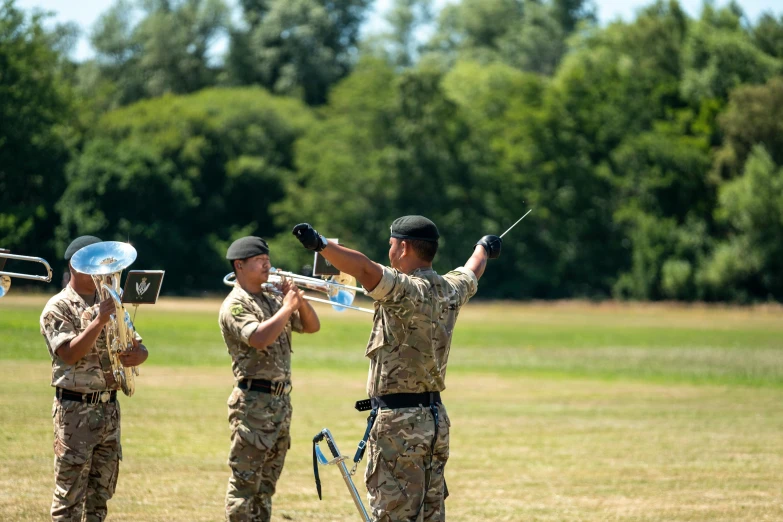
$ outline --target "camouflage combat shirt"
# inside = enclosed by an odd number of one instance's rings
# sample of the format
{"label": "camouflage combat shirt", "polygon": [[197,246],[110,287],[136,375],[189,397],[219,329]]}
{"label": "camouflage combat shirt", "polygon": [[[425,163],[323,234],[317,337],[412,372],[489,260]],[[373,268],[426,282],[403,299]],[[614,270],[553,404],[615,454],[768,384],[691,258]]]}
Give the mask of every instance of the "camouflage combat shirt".
{"label": "camouflage combat shirt", "polygon": [[[52,374],[51,385],[81,393],[119,389],[119,385],[112,375],[111,365],[106,347],[105,331],[102,331],[91,350],[73,365],[68,364],[57,355],[57,350],[64,344],[74,339],[85,330],[98,315],[99,303],[91,306],[86,303],[83,298],[69,285],[48,301],[40,317],[40,330],[46,342],[52,362]],[[136,332],[135,338],[140,342],[143,340]]]}
{"label": "camouflage combat shirt", "polygon": [[291,371],[291,341],[292,331],[303,332],[303,327],[298,310],[292,314],[284,330],[276,340],[264,349],[256,349],[248,344],[249,339],[263,321],[270,319],[281,309],[283,301],[282,297],[263,292],[257,295],[248,293],[237,284],[224,301],[219,312],[219,322],[223,338],[232,359],[232,369],[235,379],[264,379],[272,381],[290,381]]}
{"label": "camouflage combat shirt", "polygon": [[376,300],[373,329],[366,350],[366,355],[370,360],[367,388],[368,396],[373,397],[395,393],[439,392],[445,390],[445,376],[453,330],[461,307],[476,293],[478,282],[474,272],[462,266],[441,277],[431,268],[418,269],[408,275],[384,266],[381,282],[368,295]]}

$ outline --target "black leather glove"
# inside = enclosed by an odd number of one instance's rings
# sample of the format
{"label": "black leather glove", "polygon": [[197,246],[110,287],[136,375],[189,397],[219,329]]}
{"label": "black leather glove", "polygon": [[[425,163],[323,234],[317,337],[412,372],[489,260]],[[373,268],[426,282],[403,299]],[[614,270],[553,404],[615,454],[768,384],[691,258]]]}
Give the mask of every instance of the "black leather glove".
{"label": "black leather glove", "polygon": [[318,252],[322,251],[326,245],[326,239],[322,236],[308,223],[302,223],[297,225],[293,228],[292,232],[306,249]]}
{"label": "black leather glove", "polygon": [[493,235],[485,235],[475,244],[483,247],[487,253],[489,259],[494,259],[498,258],[501,252],[502,240],[499,236]]}

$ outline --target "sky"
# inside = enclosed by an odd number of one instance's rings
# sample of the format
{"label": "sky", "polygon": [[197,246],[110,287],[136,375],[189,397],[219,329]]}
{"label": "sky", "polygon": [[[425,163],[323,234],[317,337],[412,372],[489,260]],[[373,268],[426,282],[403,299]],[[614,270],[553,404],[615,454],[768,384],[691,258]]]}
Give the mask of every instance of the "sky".
{"label": "sky", "polygon": [[[38,8],[56,13],[54,19],[59,22],[75,22],[82,28],[82,37],[73,53],[75,59],[80,61],[90,58],[93,54],[87,39],[90,29],[100,14],[108,9],[114,0],[16,0],[17,6],[26,9]],[[593,0],[598,7],[599,20],[603,24],[619,18],[630,21],[638,9],[650,4],[654,0]],[[738,0],[739,4],[750,19],[754,21],[765,11],[771,11],[779,17],[783,12],[783,3],[778,0]],[[376,0],[375,6],[364,27],[364,32],[377,32],[384,29],[383,14],[392,4],[392,0]],[[681,5],[692,16],[697,16],[701,10],[702,0],[680,0]],[[435,0],[435,4],[438,8],[456,0]],[[727,1],[717,0],[717,5],[725,5]],[[228,0],[228,4],[236,4],[234,0]],[[218,42],[217,47],[226,45]]]}

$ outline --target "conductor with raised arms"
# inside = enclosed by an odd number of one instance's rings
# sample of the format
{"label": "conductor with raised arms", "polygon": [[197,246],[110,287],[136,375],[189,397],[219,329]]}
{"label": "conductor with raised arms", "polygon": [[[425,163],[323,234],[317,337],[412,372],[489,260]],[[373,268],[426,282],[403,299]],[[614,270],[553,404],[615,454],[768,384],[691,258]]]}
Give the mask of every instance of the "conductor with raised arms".
{"label": "conductor with raised arms", "polygon": [[365,478],[373,520],[386,522],[399,521],[445,521],[445,499],[448,494],[444,477],[444,469],[449,456],[449,418],[440,395],[445,390],[445,378],[452,335],[460,308],[475,294],[488,259],[499,257],[502,241],[498,236],[485,236],[476,243],[472,254],[463,266],[441,275],[433,270],[432,263],[438,248],[439,232],[433,221],[421,216],[403,216],[391,224],[389,244],[389,267],[372,261],[360,252],[329,241],[307,223],[297,225],[292,231],[305,248],[318,252],[339,270],[355,277],[375,301],[374,323],[365,354],[370,361],[367,389],[368,401],[367,409],[373,408],[368,427],[369,455]]}

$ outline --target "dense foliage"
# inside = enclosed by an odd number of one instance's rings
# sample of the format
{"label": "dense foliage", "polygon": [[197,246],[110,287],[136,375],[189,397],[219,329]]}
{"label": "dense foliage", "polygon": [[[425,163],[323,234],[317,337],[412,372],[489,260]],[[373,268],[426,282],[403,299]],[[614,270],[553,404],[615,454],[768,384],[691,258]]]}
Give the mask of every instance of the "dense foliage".
{"label": "dense foliage", "polygon": [[[430,0],[396,0],[387,14],[390,31],[359,38],[370,0],[241,0],[242,21],[233,21],[224,0],[121,0],[102,17],[91,33],[96,59],[76,64],[66,58],[63,28],[45,29],[41,14],[25,14],[9,0],[0,7],[0,247],[56,259],[69,239],[85,232],[134,243],[140,252],[138,267],[167,269],[166,292],[185,294],[218,289],[228,266],[222,256],[230,240],[252,232],[272,239],[274,264],[294,271],[313,259],[291,239],[289,228],[302,220],[381,261],[386,259],[389,222],[401,214],[426,214],[438,224],[444,240],[434,266],[441,271],[463,263],[480,235],[501,232],[532,206],[535,211],[506,238],[503,255],[487,273],[480,296],[515,299],[571,297],[739,301],[783,300],[783,18],[768,14],[751,23],[735,3],[721,9],[707,3],[698,19],[691,19],[675,0],[652,3],[631,21],[599,26],[591,3],[577,0],[461,0],[434,14]],[[224,56],[211,55],[215,38],[229,42]]]}

